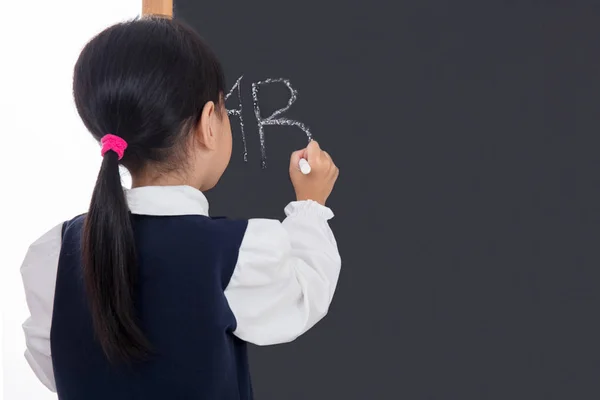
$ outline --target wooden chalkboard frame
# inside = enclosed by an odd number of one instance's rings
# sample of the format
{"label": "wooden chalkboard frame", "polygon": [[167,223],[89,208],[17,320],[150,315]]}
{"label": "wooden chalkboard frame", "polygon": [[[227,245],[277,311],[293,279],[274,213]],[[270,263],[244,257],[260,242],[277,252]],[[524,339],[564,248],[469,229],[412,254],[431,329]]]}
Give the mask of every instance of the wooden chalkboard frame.
{"label": "wooden chalkboard frame", "polygon": [[142,15],[160,15],[169,17],[173,17],[173,0],[142,0]]}

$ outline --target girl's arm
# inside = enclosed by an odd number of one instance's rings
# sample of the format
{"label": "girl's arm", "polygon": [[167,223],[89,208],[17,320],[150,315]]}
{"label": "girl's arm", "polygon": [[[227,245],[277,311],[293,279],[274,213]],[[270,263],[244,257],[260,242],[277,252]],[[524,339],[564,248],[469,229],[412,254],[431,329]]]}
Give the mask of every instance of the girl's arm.
{"label": "girl's arm", "polygon": [[330,209],[312,201],[298,201],[289,204],[285,211],[287,217],[282,223],[275,220],[254,219],[250,221],[240,248],[238,262],[225,293],[237,321],[235,335],[244,340],[259,345],[268,345],[292,341],[312,327],[326,315],[334,293],[340,272],[341,262],[336,242],[327,221],[334,216]]}
{"label": "girl's arm", "polygon": [[50,338],[54,293],[58,262],[61,244],[61,235],[62,223],[45,234],[31,245],[20,270],[22,276],[30,317],[24,322],[23,326],[26,342],[25,357],[35,374],[44,385],[54,392],[56,391],[51,355]]}

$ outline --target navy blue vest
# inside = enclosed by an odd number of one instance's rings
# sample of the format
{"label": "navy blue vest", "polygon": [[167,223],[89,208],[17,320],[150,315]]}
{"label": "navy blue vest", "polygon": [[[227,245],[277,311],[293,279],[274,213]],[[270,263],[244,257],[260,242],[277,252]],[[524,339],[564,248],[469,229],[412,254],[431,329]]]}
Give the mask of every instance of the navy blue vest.
{"label": "navy blue vest", "polygon": [[169,400],[182,399],[241,400],[253,399],[248,365],[246,344],[232,334],[237,325],[224,294],[236,264],[240,245],[247,226],[247,221],[234,221],[198,216],[148,216],[132,215],[139,263],[139,287],[137,291],[137,307],[141,327],[152,344],[155,355],[150,360],[128,366],[114,366],[109,363],[94,335],[81,274],[81,238],[84,216],[77,217],[63,225],[63,241],[58,267],[51,332],[51,351],[58,396],[62,400],[150,400],[154,399]]}

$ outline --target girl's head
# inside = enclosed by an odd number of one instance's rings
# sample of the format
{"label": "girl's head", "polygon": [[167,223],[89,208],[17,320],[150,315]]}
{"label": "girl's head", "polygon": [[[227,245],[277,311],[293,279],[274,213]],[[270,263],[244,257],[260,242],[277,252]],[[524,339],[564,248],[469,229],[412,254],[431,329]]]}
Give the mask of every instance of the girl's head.
{"label": "girl's head", "polygon": [[[110,133],[121,137],[129,144],[121,163],[130,171],[135,186],[158,184],[185,184],[204,190],[212,188],[217,182],[227,166],[231,153],[231,131],[223,97],[225,85],[222,67],[213,52],[193,30],[174,20],[154,17],[135,20],[115,25],[103,31],[85,46],[75,66],[73,88],[76,107],[85,125],[97,140]],[[108,153],[105,162],[115,163],[114,154]]]}
{"label": "girl's head", "polygon": [[73,88],[76,107],[85,125],[97,141],[109,133],[126,140],[128,146],[121,161],[115,152],[109,150],[104,156],[85,222],[82,240],[83,275],[96,336],[108,358],[114,361],[144,358],[151,353],[151,345],[138,325],[134,302],[137,279],[137,259],[132,221],[120,181],[119,162],[131,172],[134,186],[159,185],[189,185],[205,191],[215,185],[227,166],[231,153],[231,131],[223,97],[225,85],[222,68],[215,55],[194,31],[174,20],[162,18],[146,18],[118,24],[103,31],[85,46],[75,66]]}

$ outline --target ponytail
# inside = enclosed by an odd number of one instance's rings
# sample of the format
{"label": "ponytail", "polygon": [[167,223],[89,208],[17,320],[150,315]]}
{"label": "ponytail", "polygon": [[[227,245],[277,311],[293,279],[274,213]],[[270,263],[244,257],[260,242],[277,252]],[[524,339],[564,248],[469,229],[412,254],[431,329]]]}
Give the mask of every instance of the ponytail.
{"label": "ponytail", "polygon": [[95,333],[108,359],[112,361],[127,361],[146,358],[150,351],[150,345],[137,323],[134,298],[137,279],[137,261],[134,236],[130,214],[120,179],[118,156],[114,151],[108,151],[104,156],[84,226],[82,247],[83,251],[83,274]]}

